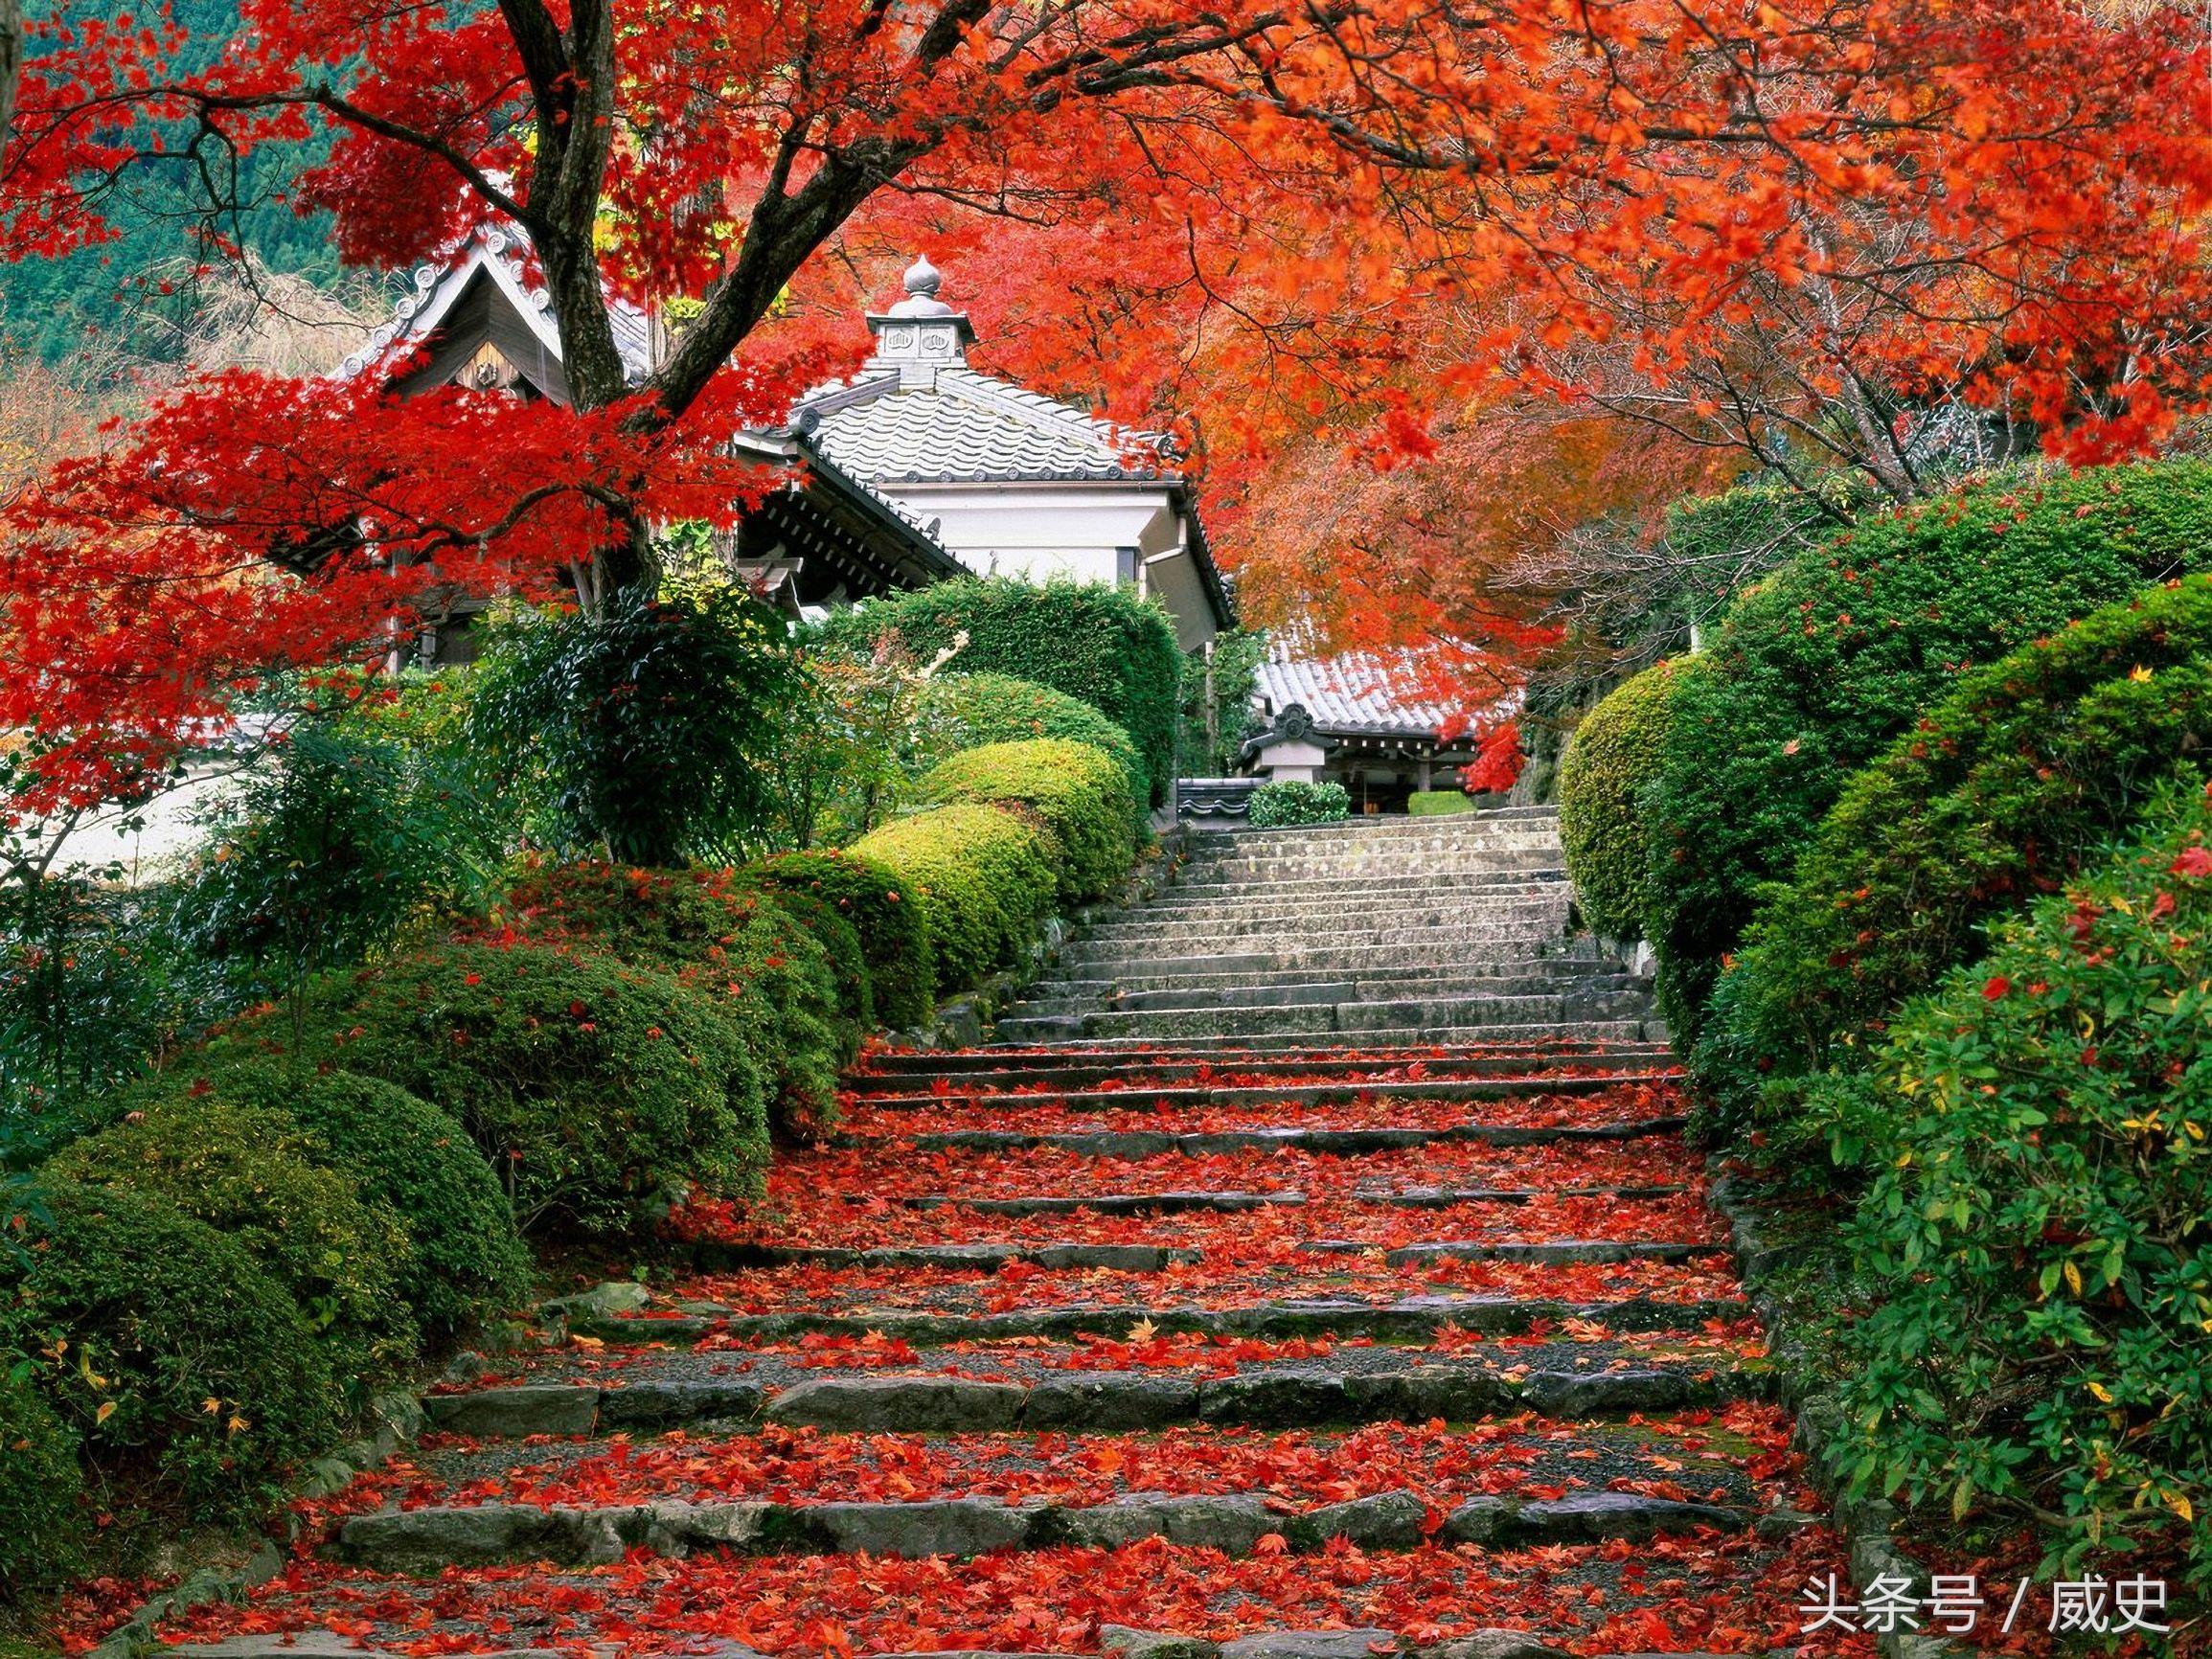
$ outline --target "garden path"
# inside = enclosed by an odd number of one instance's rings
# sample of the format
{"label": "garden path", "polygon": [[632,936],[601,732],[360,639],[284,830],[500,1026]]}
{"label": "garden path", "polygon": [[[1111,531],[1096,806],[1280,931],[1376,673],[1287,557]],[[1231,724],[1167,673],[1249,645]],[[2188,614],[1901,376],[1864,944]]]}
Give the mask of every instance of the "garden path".
{"label": "garden path", "polygon": [[606,1285],[547,1306],[548,1346],[493,1373],[465,1368],[424,1401],[433,1430],[404,1461],[308,1507],[289,1568],[239,1605],[199,1609],[170,1633],[213,1653],[327,1650],[873,1653],[951,1649],[1088,1653],[1109,1646],[1192,1659],[1359,1659],[1390,1643],[1463,1659],[1770,1648],[1792,1645],[1805,1579],[1842,1569],[1797,1480],[1760,1331],[1681,1130],[1671,1068],[1637,983],[1564,942],[1565,894],[1548,817],[1485,815],[1463,823],[1228,835],[1205,844],[1162,902],[1098,927],[1000,1031],[1015,1043],[957,1053],[878,1055],[855,1075],[838,1134],[779,1162],[764,1205],[688,1213],[694,1268],[653,1290]]}

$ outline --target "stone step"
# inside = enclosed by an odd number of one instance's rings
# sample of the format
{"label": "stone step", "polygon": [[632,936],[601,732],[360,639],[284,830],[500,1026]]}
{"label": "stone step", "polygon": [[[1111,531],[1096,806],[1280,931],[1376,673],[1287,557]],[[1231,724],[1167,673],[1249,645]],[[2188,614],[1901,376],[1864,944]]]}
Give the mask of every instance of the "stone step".
{"label": "stone step", "polygon": [[1746,1310],[1740,1301],[1664,1302],[1646,1297],[1601,1302],[1437,1293],[1380,1304],[1338,1298],[1279,1300],[1225,1308],[1133,1304],[1069,1305],[969,1315],[887,1307],[852,1314],[810,1310],[748,1314],[717,1309],[672,1316],[572,1318],[569,1331],[626,1346],[696,1341],[714,1332],[743,1343],[795,1340],[809,1334],[879,1338],[926,1347],[1039,1337],[1067,1341],[1091,1333],[1142,1327],[1162,1333],[1190,1333],[1278,1339],[1301,1336],[1384,1342],[1430,1340],[1447,1329],[1491,1335],[1521,1335],[1539,1324],[1582,1320],[1621,1331],[1698,1331],[1709,1322],[1741,1319]]}
{"label": "stone step", "polygon": [[1171,899],[1129,909],[1093,924],[1089,936],[1105,935],[1121,928],[1158,928],[1173,924],[1277,921],[1306,925],[1317,919],[1353,915],[1373,921],[1393,923],[1411,929],[1442,925],[1454,920],[1470,922],[1498,920],[1507,922],[1518,916],[1551,916],[1563,912],[1568,897],[1565,888],[1517,884],[1512,887],[1492,887],[1463,896],[1425,891],[1408,895],[1401,901],[1378,902],[1336,896],[1282,896],[1265,892],[1244,892],[1226,897],[1196,900]]}
{"label": "stone step", "polygon": [[1400,942],[1335,943],[1324,938],[1275,944],[1251,944],[1229,950],[1180,945],[1170,952],[1139,945],[1115,945],[1080,936],[1061,946],[1055,978],[1127,978],[1215,973],[1248,975],[1351,973],[1355,976],[1391,973],[1398,967],[1515,972],[1543,962],[1596,963],[1604,959],[1561,951],[1551,941],[1520,939],[1466,940],[1444,937],[1410,936]]}
{"label": "stone step", "polygon": [[1146,909],[1164,903],[1195,903],[1259,896],[1290,900],[1381,900],[1446,893],[1473,896],[1548,886],[1566,879],[1563,871],[1554,867],[1456,873],[1427,869],[1402,875],[1257,882],[1247,880],[1193,878],[1187,866]]}
{"label": "stone step", "polygon": [[1687,1121],[1681,1116],[1662,1116],[1612,1124],[1531,1126],[1487,1125],[1473,1122],[1438,1129],[1399,1127],[1318,1128],[1289,1127],[1188,1133],[1148,1130],[1032,1133],[1003,1128],[923,1132],[901,1137],[839,1137],[841,1145],[910,1146],[919,1150],[1001,1152],[1046,1148],[1083,1157],[1133,1160],[1177,1154],[1197,1158],[1295,1151],[1320,1155],[1350,1156],[1458,1143],[1509,1148],[1625,1141],[1678,1132]]}
{"label": "stone step", "polygon": [[876,1052],[845,1079],[846,1086],[864,1093],[877,1084],[901,1090],[913,1086],[905,1079],[964,1077],[1018,1088],[1038,1074],[1051,1074],[1045,1080],[1075,1080],[1062,1075],[1077,1069],[1122,1076],[1204,1069],[1209,1077],[1241,1068],[1256,1074],[1316,1075],[1390,1079],[1416,1062],[1440,1075],[1498,1075],[1497,1067],[1513,1068],[1509,1075],[1534,1074],[1555,1066],[1575,1066],[1620,1052],[1610,1047],[1560,1042],[1538,1045],[1473,1043],[1449,1047],[1372,1045],[1351,1051],[1336,1042],[1305,1052],[1273,1047],[1233,1050],[1165,1043],[1144,1052],[1106,1048],[1092,1054],[1062,1049],[1024,1049],[1001,1046],[951,1051],[924,1049]]}
{"label": "stone step", "polygon": [[[1334,1042],[1348,1049],[1357,1045],[1347,1034],[1311,1023],[1295,1031],[1195,1034],[1187,1032],[1156,1031],[1115,1036],[1083,1034],[1065,1015],[1028,1023],[1015,1021],[996,1035],[996,1041],[1025,1048],[1062,1042],[1076,1049],[1096,1051],[1121,1045],[1133,1052],[1148,1052],[1168,1041],[1197,1051],[1210,1044],[1233,1051],[1275,1041],[1287,1049],[1310,1049]],[[1360,1034],[1389,1042],[1452,1044],[1491,1041],[1537,1044],[1556,1039],[1638,1045],[1665,1041],[1664,1023],[1655,1018],[1501,1027],[1375,1032]]]}
{"label": "stone step", "polygon": [[1490,987],[1507,979],[1537,985],[1592,977],[1632,977],[1616,958],[1595,954],[1578,958],[1539,955],[1480,964],[1380,965],[1368,974],[1283,968],[1275,965],[1240,971],[1161,971],[1133,973],[1118,978],[1046,978],[1034,982],[1024,992],[1032,998],[1121,996],[1157,992],[1202,991],[1241,987],[1276,985],[1288,980],[1325,980],[1344,984],[1425,985],[1461,982]]}
{"label": "stone step", "polygon": [[[1015,1217],[1088,1213],[1105,1216],[1135,1216],[1210,1213],[1231,1214],[1274,1207],[1299,1207],[1308,1202],[1304,1193],[1289,1191],[1243,1192],[1228,1190],[1105,1193],[1077,1196],[1050,1194],[990,1197],[919,1193],[900,1200],[904,1207],[922,1210],[959,1207],[976,1213]],[[1397,1191],[1355,1191],[1354,1202],[1383,1207],[1434,1208],[1463,1203],[1533,1201],[1551,1193],[1567,1197],[1608,1196],[1625,1201],[1676,1196],[1687,1189],[1679,1185],[1657,1184],[1634,1187],[1588,1187],[1547,1190],[1506,1188],[1421,1188]]]}
{"label": "stone step", "polygon": [[1566,910],[1563,899],[1512,900],[1478,906],[1438,906],[1404,915],[1386,911],[1352,911],[1340,906],[1319,906],[1310,910],[1250,914],[1224,913],[1151,920],[1140,912],[1088,929],[1080,937],[1089,946],[1144,947],[1173,956],[1176,944],[1236,940],[1246,949],[1324,944],[1338,946],[1403,942],[1411,938],[1466,943],[1470,955],[1481,961],[1484,943],[1504,938],[1534,943],[1556,937]]}
{"label": "stone step", "polygon": [[[1511,1055],[1451,1057],[1415,1051],[1390,1067],[1296,1052],[1287,1057],[1265,1051],[1201,1051],[1170,1058],[1138,1053],[1091,1055],[1076,1050],[1009,1050],[1005,1067],[985,1068],[948,1064],[847,1074],[842,1086],[858,1102],[922,1106],[940,1099],[966,1100],[1053,1094],[1127,1098],[1153,1091],[1223,1086],[1213,1079],[1234,1078],[1238,1085],[1260,1089],[1269,1078],[1280,1078],[1286,1089],[1311,1086],[1310,1079],[1334,1079],[1355,1099],[1360,1086],[1390,1089],[1408,1082],[1443,1086],[1473,1081],[1509,1084],[1506,1094],[1539,1092],[1547,1081],[1580,1085],[1597,1072],[1618,1079],[1645,1079],[1655,1070],[1672,1071],[1672,1057],[1659,1044],[1547,1055]],[[896,1058],[919,1062],[937,1057],[926,1053],[875,1057],[872,1066]]]}
{"label": "stone step", "polygon": [[1083,1038],[1203,1035],[1239,1036],[1320,1031],[1353,1034],[1421,1034],[1477,1029],[1579,1033],[1585,1026],[1641,1022],[1653,1008],[1648,993],[1640,990],[1580,998],[1555,995],[1456,999],[1439,1002],[1347,1002],[1331,1005],[1231,1006],[1181,1011],[1113,1011],[1045,1015],[1011,1014],[998,1020],[995,1033],[1001,1039],[1021,1035]]}
{"label": "stone step", "polygon": [[[600,1508],[499,1504],[391,1511],[356,1516],[342,1524],[332,1553],[351,1563],[385,1573],[436,1578],[446,1571],[545,1562],[559,1565],[613,1565],[635,1553],[681,1558],[698,1551],[746,1555],[959,1557],[1061,1547],[1115,1547],[1152,1537],[1241,1557],[1270,1548],[1318,1554],[1338,1537],[1364,1551],[1411,1550],[1425,1543],[1427,1505],[1411,1491],[1392,1491],[1287,1513],[1261,1494],[1190,1495],[1139,1492],[1092,1507],[957,1497],[901,1502],[658,1501]],[[1589,1492],[1550,1500],[1474,1495],[1448,1512],[1436,1535],[1444,1544],[1510,1549],[1745,1530],[1755,1517],[1745,1511],[1622,1492]]]}
{"label": "stone step", "polygon": [[1523,976],[1499,974],[1455,974],[1422,980],[1401,978],[1358,980],[1252,978],[1220,986],[1083,993],[1060,991],[1049,981],[1033,985],[1006,1012],[1017,1016],[1067,1013],[1179,1011],[1226,1007],[1333,1005],[1339,1003],[1380,1003],[1417,989],[1424,998],[1440,1000],[1554,995],[1572,997],[1647,992],[1647,983],[1627,973]]}
{"label": "stone step", "polygon": [[1442,1261],[1503,1262],[1539,1265],[1616,1264],[1643,1260],[1681,1263],[1695,1258],[1729,1255],[1729,1246],[1710,1243],[1685,1242],[1592,1240],[1499,1241],[1477,1240],[1439,1240],[1381,1249],[1376,1244],[1355,1240],[1308,1239],[1298,1245],[1302,1251],[1329,1255],[1361,1255],[1380,1250],[1387,1266],[1403,1266]]}
{"label": "stone step", "polygon": [[1662,1051],[1654,1051],[1653,1071],[1612,1070],[1585,1076],[1417,1079],[1378,1081],[1355,1079],[1340,1082],[1291,1084],[1180,1084],[1006,1095],[962,1090],[959,1079],[950,1079],[947,1093],[869,1096],[865,1102],[875,1109],[924,1112],[955,1105],[1004,1104],[1013,1109],[1042,1107],[1079,1110],[1229,1108],[1258,1111],[1287,1105],[1343,1105],[1373,1099],[1475,1102],[1550,1096],[1593,1095],[1628,1083],[1649,1082],[1659,1075],[1658,1064],[1670,1064]]}

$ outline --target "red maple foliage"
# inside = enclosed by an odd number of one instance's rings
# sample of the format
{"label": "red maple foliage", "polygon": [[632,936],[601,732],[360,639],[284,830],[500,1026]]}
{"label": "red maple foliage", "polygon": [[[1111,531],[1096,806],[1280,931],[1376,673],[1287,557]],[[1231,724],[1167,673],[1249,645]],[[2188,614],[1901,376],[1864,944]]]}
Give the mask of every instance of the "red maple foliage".
{"label": "red maple foliage", "polygon": [[[37,259],[103,239],[106,193],[142,160],[191,155],[218,226],[228,161],[328,130],[330,160],[281,181],[298,203],[331,209],[345,258],[386,267],[429,256],[490,214],[525,230],[559,328],[573,411],[454,391],[391,403],[374,388],[239,375],[186,385],[141,423],[12,504],[0,590],[14,648],[0,667],[0,724],[38,723],[72,739],[53,764],[59,790],[187,740],[267,667],[373,650],[408,618],[414,582],[536,585],[588,568],[587,592],[651,579],[650,523],[680,515],[724,521],[761,482],[721,457],[733,427],[778,415],[796,387],[857,355],[844,319],[924,233],[992,275],[972,304],[1001,328],[1006,366],[1192,438],[1230,491],[1292,437],[1382,459],[1426,453],[1437,415],[1505,385],[1620,400],[1613,381],[1580,372],[1585,346],[1699,422],[1724,417],[1728,367],[1786,360],[1811,408],[1870,422],[1883,398],[1942,396],[2020,415],[2062,455],[2096,459],[2142,446],[2202,397],[2206,274],[2195,229],[2212,185],[2212,82],[2198,37],[2148,7],[2130,16],[2034,0],[1811,0],[1804,5],[1527,0],[1082,0],[1042,10],[987,0],[682,7],[660,0],[520,0],[468,13],[373,0],[247,0],[232,45],[204,71],[179,71],[177,29],[115,1],[37,23],[0,178],[0,258]],[[609,309],[616,300],[697,302],[673,350],[641,385],[626,382]]]}

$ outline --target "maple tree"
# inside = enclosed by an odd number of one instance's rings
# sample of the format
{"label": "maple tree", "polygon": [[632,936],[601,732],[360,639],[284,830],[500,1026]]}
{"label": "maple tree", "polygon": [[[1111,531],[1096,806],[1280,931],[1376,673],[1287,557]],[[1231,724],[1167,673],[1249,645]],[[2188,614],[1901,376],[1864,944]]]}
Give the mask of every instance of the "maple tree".
{"label": "maple tree", "polygon": [[[1008,365],[1186,435],[1245,519],[1261,512],[1260,468],[1294,438],[1380,459],[1426,454],[1432,417],[1507,382],[1572,399],[1618,394],[1571,372],[1585,344],[1642,387],[1677,388],[1703,443],[1735,420],[1712,366],[1789,360],[1803,383],[1768,398],[1810,430],[1850,426],[1869,466],[1917,399],[1994,410],[2075,458],[2139,448],[2201,399],[2204,280],[2195,228],[2212,174],[2204,52],[2155,9],[2113,19],[2040,0],[1813,0],[1792,7],[1618,0],[1069,1],[1041,9],[963,0],[896,10],[873,0],[691,9],[653,0],[514,0],[467,15],[365,0],[247,0],[238,39],[210,68],[178,71],[179,31],[133,11],[37,20],[0,184],[0,255],[41,259],[103,239],[105,196],[145,159],[185,156],[219,232],[242,158],[328,132],[329,160],[294,170],[295,201],[330,211],[346,259],[385,267],[427,257],[489,215],[525,230],[560,334],[572,410],[450,390],[397,403],[378,384],[232,372],[186,385],[96,457],[63,464],[11,511],[0,582],[15,648],[0,679],[0,720],[62,729],[54,787],[85,790],[184,741],[261,671],[371,649],[429,585],[571,586],[589,606],[656,580],[655,523],[731,520],[769,481],[723,449],[733,427],[780,420],[795,388],[854,361],[848,307],[926,233],[945,252],[992,251],[971,304],[1000,313]],[[625,379],[610,307],[679,299],[687,319],[642,384]]]}

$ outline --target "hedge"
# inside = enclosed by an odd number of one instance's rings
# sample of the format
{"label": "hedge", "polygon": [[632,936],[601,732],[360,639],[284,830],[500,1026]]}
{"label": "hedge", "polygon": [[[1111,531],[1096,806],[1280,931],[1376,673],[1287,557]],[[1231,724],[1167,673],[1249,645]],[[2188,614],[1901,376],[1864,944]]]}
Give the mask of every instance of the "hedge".
{"label": "hedge", "polygon": [[1341,821],[1349,816],[1350,799],[1344,785],[1332,782],[1319,783],[1271,782],[1260,784],[1249,797],[1248,823],[1257,829],[1323,824]]}
{"label": "hedge", "polygon": [[1042,684],[1088,703],[1128,733],[1144,761],[1148,783],[1146,805],[1159,807],[1172,797],[1181,658],[1171,620],[1159,603],[1123,587],[1060,580],[1039,584],[1012,577],[947,581],[832,614],[822,629],[832,648],[862,652],[892,631],[908,649],[924,658],[954,646],[961,631],[969,636],[954,661],[960,672],[994,672]]}
{"label": "hedge", "polygon": [[923,728],[930,732],[940,755],[992,744],[1039,739],[1060,739],[1088,744],[1111,755],[1129,778],[1133,809],[1141,816],[1151,794],[1151,773],[1129,732],[1087,702],[1040,683],[995,673],[946,671],[932,678],[924,694]]}
{"label": "hedge", "polygon": [[91,1516],[80,1497],[82,1483],[78,1458],[79,1437],[65,1425],[28,1382],[13,1379],[7,1369],[0,1368],[0,1605],[24,1591],[60,1587],[72,1581],[85,1565],[84,1545]]}
{"label": "hedge", "polygon": [[1786,877],[1849,775],[1876,758],[1960,671],[1994,660],[2143,586],[2212,562],[2212,463],[2182,461],[1984,485],[1871,518],[1782,567],[1731,608],[1699,674],[1673,697],[1660,771],[1646,810],[1655,840],[1653,942],[1660,954],[1662,1005],[1678,1041],[1695,1040],[1719,968],[1750,920],[1760,883]]}
{"label": "hedge", "polygon": [[1867,1037],[1895,1006],[1979,949],[1978,926],[2057,883],[2132,820],[2147,791],[2186,756],[2197,768],[2212,765],[2212,578],[2197,577],[2108,608],[1967,677],[1875,764],[1850,781],[1787,887],[1773,890],[1718,991],[1695,1061],[1698,1075],[1724,1104],[1740,1114],[1763,1089],[1771,1113],[1790,1111],[1790,1079],[1864,1055]]}
{"label": "hedge", "polygon": [[1671,700],[1683,677],[1700,658],[1660,663],[1629,679],[1601,700],[1577,725],[1561,766],[1559,782],[1559,828],[1566,864],[1584,920],[1596,933],[1624,941],[1643,937],[1651,902],[1651,839],[1640,801],[1658,772]]}
{"label": "hedge", "polygon": [[2199,1596],[2212,1589],[2212,1144],[2205,1135],[2205,1079],[2212,1070],[2212,805],[2196,784],[2162,789],[2140,830],[2084,879],[2002,928],[1985,959],[1955,970],[1896,1023],[1859,1118],[1878,1173],[1849,1232],[1860,1276],[1879,1305],[1844,1329],[1855,1372],[1844,1380],[1840,1462],[1859,1493],[1895,1493],[1964,1520],[1986,1509],[2007,1527],[2028,1507],[2073,1519],[2058,1553],[2070,1575],[2094,1551],[2178,1553]]}
{"label": "hedge", "polygon": [[353,1180],[365,1199],[391,1207],[407,1228],[413,1250],[399,1274],[399,1291],[427,1333],[449,1338],[518,1301],[528,1291],[533,1266],[499,1184],[455,1116],[390,1082],[340,1070],[315,1072],[262,1058],[202,1050],[174,1061],[160,1082],[171,1092],[201,1093],[257,1109],[285,1113],[322,1145],[325,1159]]}
{"label": "hedge", "polygon": [[997,967],[1013,962],[1051,908],[1058,884],[1045,833],[1035,820],[995,807],[960,804],[937,807],[886,825],[855,844],[851,852],[887,866],[924,904],[941,993],[972,988]]}
{"label": "hedge", "polygon": [[1409,816],[1451,815],[1477,810],[1476,804],[1464,790],[1424,790],[1410,793],[1406,804]]}
{"label": "hedge", "polygon": [[840,1016],[834,973],[826,948],[789,912],[726,869],[620,869],[600,860],[541,867],[514,886],[495,922],[507,937],[572,946],[670,973],[709,995],[742,1033],[754,1059],[770,1082],[772,1111],[787,1126],[825,1122],[834,1114],[837,1073],[857,1050],[858,1027]]}
{"label": "hedge", "polygon": [[887,865],[851,852],[825,850],[784,853],[742,873],[774,892],[808,895],[834,908],[855,929],[866,966],[875,1019],[894,1029],[917,1027],[929,1018],[935,1003],[935,973],[929,935],[922,905],[901,893],[900,878]]}
{"label": "hedge", "polygon": [[68,1147],[42,1166],[45,1177],[82,1186],[113,1188],[161,1199],[239,1242],[307,1313],[331,1352],[332,1374],[347,1378],[389,1375],[418,1352],[418,1330],[399,1287],[412,1249],[404,1223],[390,1207],[365,1200],[350,1178],[320,1162],[324,1149],[285,1114],[186,1093],[150,1102],[125,1120]]}
{"label": "hedge", "polygon": [[989,744],[958,754],[937,765],[919,782],[919,797],[931,804],[1019,805],[1033,808],[1056,845],[1049,851],[1057,870],[1061,902],[1075,904],[1105,898],[1127,874],[1133,855],[1131,826],[1136,811],[1126,774],[1106,751],[1061,739]]}
{"label": "hedge", "polygon": [[[768,1160],[766,1083],[741,1031],[714,998],[659,970],[549,946],[515,944],[448,944],[398,958],[376,970],[322,976],[307,988],[307,1032],[300,1057],[392,1081],[455,1113],[501,1177],[524,1230],[620,1233],[653,1219],[687,1187],[722,1194],[756,1191]],[[281,1053],[290,1034],[289,1017],[277,1013],[246,1026],[227,1039]]]}
{"label": "hedge", "polygon": [[195,1515],[260,1520],[281,1472],[323,1453],[337,1438],[336,1392],[324,1347],[285,1287],[257,1263],[245,1244],[149,1195],[53,1182],[41,1190],[23,1263],[0,1256],[0,1339],[34,1359],[39,1390],[81,1440],[93,1467],[111,1477],[148,1468],[174,1484]]}

